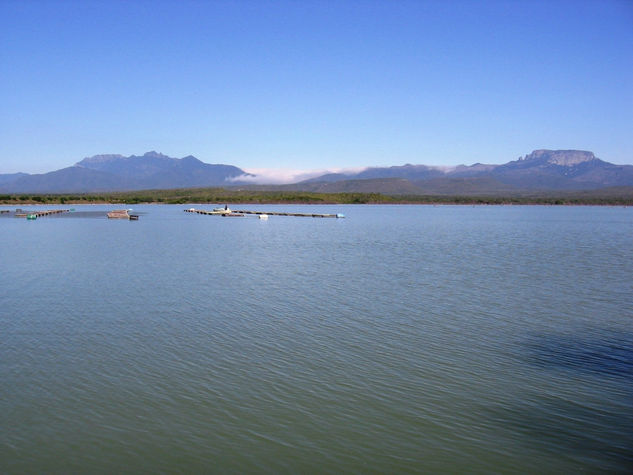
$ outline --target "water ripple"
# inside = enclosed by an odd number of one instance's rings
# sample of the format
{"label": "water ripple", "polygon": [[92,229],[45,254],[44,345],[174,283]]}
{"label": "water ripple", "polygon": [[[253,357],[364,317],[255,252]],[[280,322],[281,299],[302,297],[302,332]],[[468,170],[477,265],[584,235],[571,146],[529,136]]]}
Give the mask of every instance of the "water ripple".
{"label": "water ripple", "polygon": [[183,213],[181,207],[145,207],[140,221],[113,223],[86,213],[77,219],[3,220],[0,333],[0,419],[10,431],[0,432],[0,469],[1,473],[113,471],[196,472],[534,472],[625,472],[633,465],[632,370],[633,267],[630,211],[606,208],[363,206],[345,208],[346,220],[271,219],[264,225],[256,219],[226,220]]}

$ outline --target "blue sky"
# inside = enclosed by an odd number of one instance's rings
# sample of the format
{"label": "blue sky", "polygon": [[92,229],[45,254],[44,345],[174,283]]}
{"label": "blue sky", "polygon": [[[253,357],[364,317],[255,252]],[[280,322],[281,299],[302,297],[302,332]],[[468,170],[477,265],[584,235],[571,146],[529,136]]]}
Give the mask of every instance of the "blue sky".
{"label": "blue sky", "polygon": [[633,163],[633,1],[421,1],[58,1],[0,0],[0,173],[23,172],[40,173],[68,166],[87,156],[105,153],[140,154],[152,149],[174,157],[193,155],[208,163],[227,163],[247,169],[316,169],[413,164],[446,165],[507,162],[538,148],[591,150],[602,159],[615,163]]}

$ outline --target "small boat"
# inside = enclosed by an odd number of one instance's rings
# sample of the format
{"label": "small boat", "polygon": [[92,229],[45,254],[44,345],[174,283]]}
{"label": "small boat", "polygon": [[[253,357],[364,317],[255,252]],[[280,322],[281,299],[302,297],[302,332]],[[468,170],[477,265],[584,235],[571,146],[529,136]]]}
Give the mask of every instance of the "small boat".
{"label": "small boat", "polygon": [[258,219],[263,220],[268,220],[269,216],[268,214],[261,214],[257,216],[260,218]]}
{"label": "small boat", "polygon": [[37,214],[33,213],[30,213],[26,215],[26,219],[29,220],[33,220],[37,219]]}

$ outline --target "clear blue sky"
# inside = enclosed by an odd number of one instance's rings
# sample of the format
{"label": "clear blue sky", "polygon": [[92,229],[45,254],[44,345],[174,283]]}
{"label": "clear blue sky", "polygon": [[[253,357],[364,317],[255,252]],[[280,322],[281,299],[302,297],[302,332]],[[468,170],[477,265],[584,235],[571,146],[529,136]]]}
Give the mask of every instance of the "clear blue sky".
{"label": "clear blue sky", "polygon": [[419,1],[113,1],[0,0],[0,173],[20,172],[40,173],[68,166],[87,156],[104,153],[141,154],[152,149],[177,158],[191,154],[208,163],[227,163],[246,168],[318,168],[398,165],[406,163],[441,165],[507,162],[538,148],[591,150],[602,159],[615,163],[633,163],[633,0]]}

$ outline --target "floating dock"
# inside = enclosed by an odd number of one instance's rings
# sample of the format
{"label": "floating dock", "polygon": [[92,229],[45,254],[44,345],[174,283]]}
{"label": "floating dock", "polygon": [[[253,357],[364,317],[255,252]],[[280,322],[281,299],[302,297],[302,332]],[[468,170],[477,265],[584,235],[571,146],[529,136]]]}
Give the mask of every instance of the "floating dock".
{"label": "floating dock", "polygon": [[70,211],[71,210],[64,209],[60,210],[53,210],[41,211],[37,211],[33,213],[39,217],[40,216],[46,216],[56,214],[66,213]]}
{"label": "floating dock", "polygon": [[126,209],[122,209],[124,210],[114,210],[107,213],[107,217],[111,219],[119,219],[138,220],[138,215],[129,214],[128,210]]}
{"label": "floating dock", "polygon": [[18,209],[15,213],[14,217],[24,217],[35,216],[35,218],[28,218],[30,219],[34,219],[41,216],[47,216],[57,214],[66,213],[71,210],[63,209],[50,210],[40,211],[25,211]]}
{"label": "floating dock", "polygon": [[219,211],[200,210],[192,208],[191,208],[183,210],[186,212],[199,214],[208,215],[222,215],[227,214],[231,211],[227,211],[226,213],[217,212]]}
{"label": "floating dock", "polygon": [[300,217],[325,218],[343,218],[346,217],[342,214],[303,213],[278,212],[264,211],[236,210],[230,210],[226,213],[221,213],[217,211],[198,210],[198,209],[191,208],[183,210],[187,212],[208,215],[237,216],[235,215],[252,215],[279,216]]}
{"label": "floating dock", "polygon": [[303,217],[324,218],[342,218],[345,216],[341,214],[330,214],[308,213],[298,213],[280,212],[258,211],[239,210],[235,210],[232,212],[237,213],[255,215],[281,216]]}

